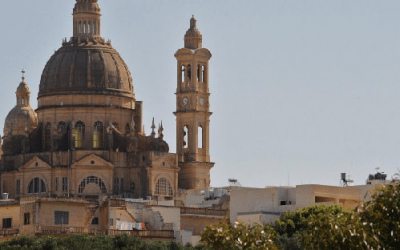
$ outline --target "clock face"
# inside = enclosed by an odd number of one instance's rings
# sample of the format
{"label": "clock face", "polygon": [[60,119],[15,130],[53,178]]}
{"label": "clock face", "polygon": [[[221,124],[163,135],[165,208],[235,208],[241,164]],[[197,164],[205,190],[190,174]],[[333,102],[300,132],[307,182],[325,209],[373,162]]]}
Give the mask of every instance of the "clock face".
{"label": "clock face", "polygon": [[189,100],[186,96],[183,100],[183,104],[186,105],[188,104]]}
{"label": "clock face", "polygon": [[204,99],[202,98],[200,98],[200,105],[202,105],[203,107],[204,103]]}

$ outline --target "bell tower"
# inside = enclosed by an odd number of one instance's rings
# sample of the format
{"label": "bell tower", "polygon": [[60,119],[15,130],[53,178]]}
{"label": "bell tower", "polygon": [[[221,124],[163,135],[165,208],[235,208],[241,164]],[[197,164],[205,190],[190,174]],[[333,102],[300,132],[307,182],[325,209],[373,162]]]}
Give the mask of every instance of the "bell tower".
{"label": "bell tower", "polygon": [[202,189],[210,187],[210,170],[215,164],[210,162],[209,147],[209,127],[211,114],[209,104],[209,61],[212,55],[208,49],[202,47],[202,36],[196,25],[196,20],[193,16],[190,21],[190,28],[186,33],[184,39],[184,48],[179,49],[175,54],[177,61],[177,78],[176,101],[176,112],[174,112],[176,118],[177,140],[176,144],[179,164],[180,169],[178,177],[178,187],[184,189]]}

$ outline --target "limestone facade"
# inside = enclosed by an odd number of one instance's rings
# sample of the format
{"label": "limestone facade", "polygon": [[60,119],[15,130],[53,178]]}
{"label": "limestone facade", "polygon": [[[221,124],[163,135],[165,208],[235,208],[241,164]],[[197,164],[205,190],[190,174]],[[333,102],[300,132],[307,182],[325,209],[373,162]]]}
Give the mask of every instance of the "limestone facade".
{"label": "limestone facade", "polygon": [[179,189],[208,188],[210,184],[210,170],[215,163],[210,162],[209,147],[209,126],[211,113],[209,109],[209,67],[210,51],[202,47],[202,36],[196,25],[196,20],[192,17],[190,27],[185,36],[185,47],[174,54],[178,61],[177,109],[175,113],[177,120],[177,153],[170,153],[168,144],[164,140],[162,121],[156,128],[154,118],[150,135],[145,134],[142,123],[142,102],[136,99],[131,73],[121,56],[112,45],[101,37],[101,13],[97,0],[77,0],[73,12],[73,38],[63,40],[62,45],[48,61],[43,71],[39,87],[38,108],[34,112],[30,105],[30,92],[24,76],[16,92],[17,104],[7,117],[5,121],[0,170],[0,192],[9,194],[10,198],[23,198],[27,196],[78,197],[90,199],[114,196],[162,200],[172,200],[179,195]]}

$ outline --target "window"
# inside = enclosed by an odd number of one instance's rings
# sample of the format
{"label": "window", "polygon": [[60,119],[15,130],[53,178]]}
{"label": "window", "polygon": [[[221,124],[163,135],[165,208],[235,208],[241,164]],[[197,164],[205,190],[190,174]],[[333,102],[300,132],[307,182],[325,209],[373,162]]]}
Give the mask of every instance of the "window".
{"label": "window", "polygon": [[39,178],[35,178],[33,179],[32,179],[28,186],[28,192],[29,194],[36,193],[45,193],[46,191],[46,186],[43,180]]}
{"label": "window", "polygon": [[183,129],[183,148],[188,148],[188,140],[189,134],[188,136],[189,130],[187,125],[185,125]]}
{"label": "window", "polygon": [[96,217],[92,219],[91,224],[94,225],[98,225],[99,223],[99,219],[100,218]]}
{"label": "window", "polygon": [[86,178],[85,178],[81,183],[78,189],[78,193],[82,194],[84,190],[86,185],[90,183],[94,183],[98,185],[101,192],[101,193],[105,193],[107,192],[106,189],[104,182],[99,178],[94,176],[90,176]]}
{"label": "window", "polygon": [[192,75],[191,69],[191,65],[189,64],[187,68],[187,77],[190,82],[191,79],[191,73]]}
{"label": "window", "polygon": [[63,192],[67,192],[68,190],[68,179],[67,177],[63,177],[62,180],[62,190]]}
{"label": "window", "polygon": [[114,193],[118,193],[119,189],[120,191],[119,178],[114,178],[113,182],[114,186],[113,184],[114,188]]}
{"label": "window", "polygon": [[78,121],[75,125],[74,134],[75,132],[75,148],[81,148],[83,147],[83,143],[85,136],[85,125],[82,121]]}
{"label": "window", "polygon": [[24,105],[25,103],[25,99],[23,97],[21,100],[21,104]]}
{"label": "window", "polygon": [[181,79],[182,77],[181,82],[185,82],[185,66],[181,66]]}
{"label": "window", "polygon": [[110,219],[110,226],[113,226],[113,219]]}
{"label": "window", "polygon": [[130,184],[130,191],[134,191],[135,189],[135,184],[136,183],[132,182]]}
{"label": "window", "polygon": [[59,191],[59,179],[57,176],[55,179],[55,191]]}
{"label": "window", "polygon": [[120,190],[123,191],[124,189],[124,178],[121,178],[120,183]]}
{"label": "window", "polygon": [[104,133],[103,135],[104,130],[103,127],[103,123],[99,121],[98,121],[94,124],[93,141],[93,148],[98,149],[103,147],[103,139]]}
{"label": "window", "polygon": [[45,128],[44,138],[45,144],[45,151],[50,151],[51,149],[51,125],[50,123],[46,123]]}
{"label": "window", "polygon": [[30,223],[30,213],[24,213],[24,225],[29,225]]}
{"label": "window", "polygon": [[56,225],[60,225],[69,224],[69,212],[65,211],[55,211],[54,214],[55,212],[54,218],[54,222]]}
{"label": "window", "polygon": [[157,195],[162,195],[171,196],[173,195],[172,188],[169,182],[164,178],[159,178],[156,184],[155,190],[155,194]]}
{"label": "window", "polygon": [[3,221],[3,229],[11,228],[12,226],[12,218],[4,218]]}
{"label": "window", "polygon": [[64,121],[60,121],[58,124],[58,132],[60,133],[65,131],[66,127],[66,123]]}
{"label": "window", "polygon": [[128,134],[130,133],[131,129],[130,130],[130,125],[128,124],[126,124],[125,129],[125,133]]}
{"label": "window", "polygon": [[198,148],[203,148],[203,130],[202,126],[199,126],[198,129]]}
{"label": "window", "polygon": [[20,180],[17,180],[16,183],[16,195],[20,195],[21,193],[21,184]]}
{"label": "window", "polygon": [[119,124],[117,122],[113,122],[112,124],[118,131],[119,129]]}

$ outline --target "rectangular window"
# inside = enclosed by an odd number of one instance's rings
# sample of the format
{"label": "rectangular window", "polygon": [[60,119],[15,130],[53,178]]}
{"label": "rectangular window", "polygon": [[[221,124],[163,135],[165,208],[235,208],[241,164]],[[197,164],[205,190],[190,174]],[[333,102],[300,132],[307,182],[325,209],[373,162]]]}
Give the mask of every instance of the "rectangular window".
{"label": "rectangular window", "polygon": [[21,193],[21,184],[20,180],[17,180],[16,183],[16,195],[20,195]]}
{"label": "rectangular window", "polygon": [[64,192],[68,191],[68,179],[67,177],[63,177],[62,180],[62,191]]}
{"label": "rectangular window", "polygon": [[124,189],[124,178],[121,178],[120,186],[120,190],[123,191]]}
{"label": "rectangular window", "polygon": [[29,225],[30,223],[30,213],[24,213],[24,225]]}
{"label": "rectangular window", "polygon": [[55,178],[55,191],[59,191],[59,178],[57,178],[59,177]]}
{"label": "rectangular window", "polygon": [[99,219],[100,218],[97,217],[93,218],[91,224],[94,225],[98,225],[99,223]]}
{"label": "rectangular window", "polygon": [[118,194],[119,189],[120,191],[119,179],[120,178],[114,178],[114,193]]}
{"label": "rectangular window", "polygon": [[57,225],[62,225],[69,224],[69,212],[65,211],[55,211],[54,214],[54,223]]}
{"label": "rectangular window", "polygon": [[110,219],[110,226],[113,226],[113,219]]}
{"label": "rectangular window", "polygon": [[3,229],[11,228],[12,226],[12,218],[7,218],[3,219]]}

